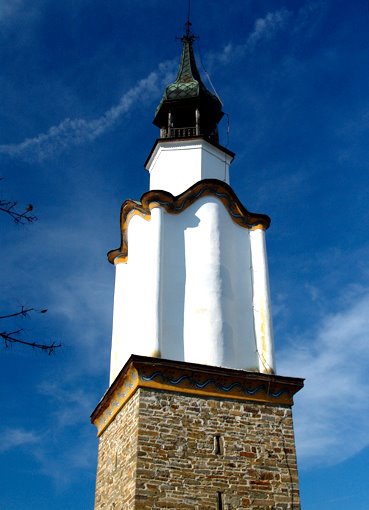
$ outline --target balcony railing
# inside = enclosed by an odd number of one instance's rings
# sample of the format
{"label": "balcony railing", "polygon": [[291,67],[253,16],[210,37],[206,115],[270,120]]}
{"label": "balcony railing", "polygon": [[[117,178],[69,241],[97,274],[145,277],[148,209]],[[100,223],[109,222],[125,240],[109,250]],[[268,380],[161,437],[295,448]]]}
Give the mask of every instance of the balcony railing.
{"label": "balcony railing", "polygon": [[160,131],[160,137],[163,138],[185,138],[189,137],[198,136],[200,135],[200,131],[198,127],[183,127],[181,128],[171,128],[167,129],[163,128]]}

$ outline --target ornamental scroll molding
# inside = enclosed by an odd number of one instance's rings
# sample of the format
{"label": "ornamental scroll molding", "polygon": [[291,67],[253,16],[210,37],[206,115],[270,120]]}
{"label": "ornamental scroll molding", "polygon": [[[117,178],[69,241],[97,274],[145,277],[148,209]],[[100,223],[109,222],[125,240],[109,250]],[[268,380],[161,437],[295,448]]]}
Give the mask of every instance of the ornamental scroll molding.
{"label": "ornamental scroll molding", "polygon": [[163,207],[168,214],[179,214],[188,208],[199,199],[207,196],[214,197],[221,201],[233,221],[240,226],[249,230],[260,229],[266,230],[270,225],[270,219],[267,215],[249,212],[242,204],[230,186],[222,181],[215,179],[204,179],[195,184],[178,196],[174,196],[170,193],[162,190],[152,190],[143,194],[140,201],[136,201],[128,199],[122,204],[120,218],[121,243],[119,248],[109,251],[107,255],[110,263],[115,264],[128,261],[128,228],[130,220],[134,215],[138,215],[148,221],[151,219],[151,210],[158,207]]}

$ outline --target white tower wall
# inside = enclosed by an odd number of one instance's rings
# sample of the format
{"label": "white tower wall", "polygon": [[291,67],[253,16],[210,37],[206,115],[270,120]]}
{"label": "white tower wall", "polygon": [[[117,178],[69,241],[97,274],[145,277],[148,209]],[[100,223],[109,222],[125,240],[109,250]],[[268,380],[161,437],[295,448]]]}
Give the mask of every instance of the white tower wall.
{"label": "white tower wall", "polygon": [[117,264],[114,308],[111,377],[111,383],[132,353],[198,363],[265,372],[273,372],[274,361],[270,314],[266,256],[262,230],[252,231],[235,223],[223,203],[214,196],[200,198],[179,214],[170,214],[160,207],[152,208],[150,221],[139,215],[134,215],[130,220],[128,233],[129,253],[128,262]]}
{"label": "white tower wall", "polygon": [[255,327],[256,343],[259,355],[259,364],[260,372],[275,370],[274,351],[274,345],[272,327],[271,306],[270,302],[269,279],[265,239],[265,231],[261,229],[250,231],[251,253],[251,262],[253,289],[252,291],[253,297],[253,304]]}
{"label": "white tower wall", "polygon": [[170,141],[166,140],[157,142],[153,151],[146,164],[146,168],[150,173],[150,190],[162,190],[167,191],[175,196],[180,194],[185,191],[194,184],[203,179],[212,178],[220,180],[229,184],[229,167],[233,159],[231,155],[202,139],[194,139],[192,140]]}

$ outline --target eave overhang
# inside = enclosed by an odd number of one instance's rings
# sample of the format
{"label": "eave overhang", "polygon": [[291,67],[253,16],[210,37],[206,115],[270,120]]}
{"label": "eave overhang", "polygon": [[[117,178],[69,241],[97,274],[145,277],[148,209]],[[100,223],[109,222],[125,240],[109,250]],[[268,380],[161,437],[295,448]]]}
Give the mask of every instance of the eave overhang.
{"label": "eave overhang", "polygon": [[91,415],[91,421],[97,428],[97,434],[100,436],[138,389],[173,392],[205,398],[232,399],[240,401],[249,401],[267,404],[293,406],[293,396],[304,386],[304,379],[266,374],[206,365],[133,355],[129,359]]}

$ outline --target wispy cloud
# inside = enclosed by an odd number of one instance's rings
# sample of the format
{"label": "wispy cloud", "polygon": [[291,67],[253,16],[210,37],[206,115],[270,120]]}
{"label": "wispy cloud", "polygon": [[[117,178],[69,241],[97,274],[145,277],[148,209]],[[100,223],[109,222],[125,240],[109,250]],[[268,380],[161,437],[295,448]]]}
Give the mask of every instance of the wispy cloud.
{"label": "wispy cloud", "polygon": [[1,433],[2,440],[0,446],[0,452],[4,452],[10,450],[14,448],[32,445],[40,442],[41,438],[39,435],[32,431],[26,430],[19,428],[13,428],[9,429],[4,429]]}
{"label": "wispy cloud", "polygon": [[217,53],[210,53],[208,59],[210,66],[218,61],[223,64],[226,64],[235,59],[242,57],[245,53],[253,51],[258,43],[264,40],[270,40],[280,31],[285,28],[291,16],[291,12],[286,9],[281,9],[276,11],[267,13],[265,17],[259,18],[255,21],[253,31],[248,36],[245,43],[236,45],[229,43],[225,46],[221,52]]}
{"label": "wispy cloud", "polygon": [[74,379],[72,384],[63,386],[60,383],[45,381],[39,386],[39,393],[51,399],[54,405],[55,410],[53,414],[55,419],[54,425],[61,429],[67,427],[74,426],[81,423],[86,423],[86,418],[90,413],[96,403],[96,397],[93,393],[89,394],[84,388],[76,388],[76,382]]}
{"label": "wispy cloud", "polygon": [[173,62],[168,61],[160,64],[156,71],[150,73],[146,78],[142,79],[122,96],[118,104],[115,105],[103,113],[100,117],[90,120],[82,118],[71,119],[67,118],[57,125],[53,126],[45,133],[40,134],[32,138],[28,138],[22,142],[17,144],[6,144],[0,145],[0,154],[11,156],[16,156],[34,160],[43,160],[55,153],[66,148],[83,144],[94,140],[105,132],[110,128],[125,114],[132,108],[135,103],[143,98],[149,100],[159,95],[163,85],[167,83],[173,76]]}
{"label": "wispy cloud", "polygon": [[309,1],[302,7],[298,11],[296,17],[294,21],[293,28],[294,33],[298,34],[305,30],[305,36],[309,36],[313,35],[317,27],[325,15],[327,11],[328,5],[326,0]]}
{"label": "wispy cloud", "polygon": [[264,39],[268,40],[272,38],[274,34],[283,29],[284,29],[291,15],[290,11],[286,9],[282,9],[274,12],[270,12],[263,18],[258,18],[255,22],[254,28],[253,32],[249,36],[246,45],[249,47],[251,47],[261,40]]}
{"label": "wispy cloud", "polygon": [[273,40],[276,36],[288,28],[291,33],[300,34],[304,32],[308,35],[312,34],[320,22],[326,11],[326,1],[316,1],[305,5],[295,12],[283,8],[275,11],[269,12],[263,17],[256,19],[253,30],[248,36],[245,43],[241,44],[228,43],[219,53],[210,53],[208,59],[209,65],[219,62],[225,64],[243,57],[245,54],[253,52],[259,44]]}
{"label": "wispy cloud", "polygon": [[[47,416],[38,432],[21,428],[8,428],[1,430],[2,441],[0,447],[0,454],[22,448],[22,453],[26,453],[36,461],[37,471],[52,480],[60,490],[73,483],[83,469],[84,474],[93,477],[95,473],[96,457],[96,437],[93,426],[89,423],[88,417],[96,402],[96,395],[90,394],[83,389],[76,389],[76,382],[64,385],[62,381],[56,382],[45,381],[38,388],[39,393],[51,401],[54,411]],[[71,426],[74,433],[70,437],[67,431]],[[67,465],[69,470],[64,470]]]}
{"label": "wispy cloud", "polygon": [[30,452],[36,461],[40,473],[51,480],[59,490],[63,490],[79,481],[82,472],[85,477],[90,478],[92,483],[96,474],[96,463],[97,439],[91,424],[87,424],[83,427],[75,428],[72,436],[62,435],[59,428],[53,438],[49,437],[47,442],[41,447]]}
{"label": "wispy cloud", "polygon": [[[77,118],[73,119],[67,118],[49,129],[46,133],[42,133],[34,137],[28,138],[19,143],[0,145],[0,154],[32,160],[42,161],[56,153],[71,147],[80,145],[94,140],[116,124],[123,115],[127,114],[132,107],[143,97],[149,100],[159,95],[163,87],[173,78],[175,62],[169,61],[160,64],[156,70],[140,81],[129,90],[123,94],[119,102],[103,113],[100,117],[93,119]],[[264,17],[256,19],[253,31],[249,34],[245,43],[240,45],[227,44],[222,51],[216,54],[210,54],[208,58],[210,65],[217,62],[225,64],[241,56],[247,52],[252,52],[261,41],[269,41],[287,27],[293,16],[291,11],[281,9],[273,12],[268,12]],[[296,27],[305,25],[309,17],[313,16],[320,2],[316,2],[313,6],[301,8],[296,17]],[[0,8],[0,19],[2,11],[4,16],[17,6],[21,4],[21,0],[16,0],[15,3],[8,1]]]}
{"label": "wispy cloud", "polygon": [[315,335],[298,339],[279,355],[279,373],[306,377],[306,387],[296,396],[295,423],[299,457],[305,466],[326,465],[337,463],[354,455],[369,445],[369,430],[368,426],[369,416],[369,384],[367,373],[369,362],[369,344],[368,340],[369,322],[369,291],[363,295],[362,291],[356,295],[350,294],[350,299],[342,310],[327,316],[316,329]]}
{"label": "wispy cloud", "polygon": [[[256,202],[257,206],[268,203],[270,207],[274,207],[277,205],[282,203],[288,199],[291,202],[295,200],[298,200],[302,193],[307,194],[309,190],[308,171],[304,169],[300,169],[288,175],[283,172],[283,168],[276,167],[275,171],[272,164],[270,164],[268,170],[261,169],[260,173],[265,174],[265,178],[258,188],[258,197]],[[267,175],[272,173],[272,168],[274,171],[274,176],[270,177]]]}
{"label": "wispy cloud", "polygon": [[23,0],[1,0],[0,5],[0,22],[1,22],[10,18],[16,14],[20,10],[23,5]]}

